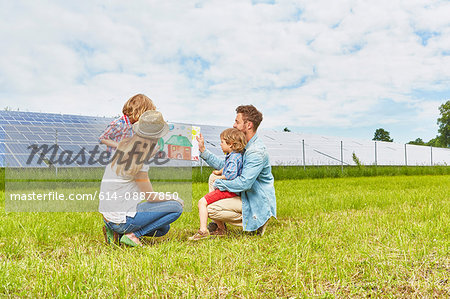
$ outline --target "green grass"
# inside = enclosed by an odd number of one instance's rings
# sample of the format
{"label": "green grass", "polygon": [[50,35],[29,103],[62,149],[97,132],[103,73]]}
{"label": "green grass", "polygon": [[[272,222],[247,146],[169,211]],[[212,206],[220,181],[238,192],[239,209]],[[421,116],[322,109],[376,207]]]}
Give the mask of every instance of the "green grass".
{"label": "green grass", "polygon": [[[386,176],[411,175],[450,175],[450,166],[363,166],[344,166],[342,170],[340,166],[308,166],[304,168],[303,166],[272,166],[272,170],[275,180],[330,178],[361,177]],[[0,187],[4,186],[5,172],[9,180],[14,179],[34,179],[38,178],[45,181],[57,180],[83,182],[100,182],[104,172],[104,168],[59,168],[56,176],[55,169],[10,169],[0,168]],[[210,174],[213,169],[207,166],[202,167],[182,168],[151,167],[150,175],[152,180],[187,180],[195,182],[206,182]]]}
{"label": "green grass", "polygon": [[[362,297],[368,296],[395,297],[450,297],[450,175],[435,176],[410,176],[288,180],[275,181],[278,209],[278,220],[272,220],[264,237],[251,236],[233,228],[229,237],[192,243],[185,240],[196,231],[198,223],[196,210],[182,215],[167,236],[155,240],[147,239],[145,248],[130,248],[105,245],[101,231],[102,222],[99,213],[5,213],[3,209],[4,193],[1,191],[0,232],[0,294],[7,297],[71,297],[77,294],[83,297],[146,297],[150,296],[223,297]],[[198,199],[207,192],[207,183],[194,183],[192,187],[193,197]]]}
{"label": "green grass", "polygon": [[[411,175],[450,175],[450,166],[358,166],[344,166],[342,170],[340,166],[306,166],[305,168],[302,166],[272,166],[272,170],[275,180],[305,179],[330,178],[361,177],[386,176]],[[202,171],[198,166],[192,170],[192,179],[196,182],[203,182],[207,180],[212,168],[204,166]]]}

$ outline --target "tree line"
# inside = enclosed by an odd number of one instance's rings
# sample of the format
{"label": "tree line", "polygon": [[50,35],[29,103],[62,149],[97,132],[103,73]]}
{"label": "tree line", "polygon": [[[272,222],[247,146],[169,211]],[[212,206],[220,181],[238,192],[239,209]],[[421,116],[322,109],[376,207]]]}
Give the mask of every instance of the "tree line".
{"label": "tree line", "polygon": [[[450,100],[446,100],[448,101],[439,107],[440,116],[437,120],[438,127],[438,135],[434,138],[426,142],[420,138],[408,142],[408,144],[421,145],[437,147],[443,147],[445,148],[450,147]],[[380,128],[375,131],[373,140],[378,141],[393,142],[394,140],[390,137],[390,133],[382,128]]]}

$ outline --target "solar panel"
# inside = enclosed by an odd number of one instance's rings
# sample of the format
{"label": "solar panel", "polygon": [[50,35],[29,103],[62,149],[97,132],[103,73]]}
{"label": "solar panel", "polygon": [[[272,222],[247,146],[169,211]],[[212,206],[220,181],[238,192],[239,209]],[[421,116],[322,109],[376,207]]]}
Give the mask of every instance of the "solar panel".
{"label": "solar panel", "polygon": [[68,142],[68,143],[72,142],[72,139],[67,135],[58,135],[57,139],[58,143],[64,143]]}
{"label": "solar panel", "polygon": [[[405,159],[405,144],[378,142],[363,140],[306,134],[294,132],[280,132],[272,130],[260,130],[258,134],[268,149],[271,165],[335,165],[346,164],[355,165],[351,156],[354,152],[363,164],[368,165],[376,163],[380,165],[411,165],[450,164],[450,149],[438,148],[432,148],[423,146],[407,145]],[[86,152],[91,151],[97,146],[100,151],[105,149],[104,145],[99,145],[98,138],[103,131],[113,118],[60,114],[54,114],[13,111],[0,111],[0,167],[49,167],[45,163],[40,165],[36,163],[37,157],[27,164],[28,159],[31,152],[30,145],[35,144],[39,145],[46,144],[51,145],[57,142],[59,147],[58,154],[67,149],[75,153],[84,147]],[[227,127],[204,125],[195,125],[200,127],[205,140],[205,145],[211,152],[219,157],[224,157],[220,145],[220,133]],[[168,165],[186,166],[190,164],[180,160],[171,160]],[[103,166],[98,163],[86,166]],[[68,166],[79,167],[76,164]],[[49,152],[46,157],[48,160]],[[341,162],[341,153],[343,158]]]}
{"label": "solar panel", "polygon": [[67,144],[64,144],[60,145],[60,148],[64,151],[72,151],[74,153],[79,153],[77,152],[81,151],[82,147],[81,145]]}
{"label": "solar panel", "polygon": [[28,154],[16,154],[14,156],[18,162],[19,162],[21,167],[47,167],[47,164],[44,162],[40,164],[36,163],[39,161],[36,158],[32,160],[30,159],[30,155]]}
{"label": "solar panel", "polygon": [[6,143],[7,149],[6,153],[11,154],[24,154],[31,151],[27,148],[31,145],[27,143],[21,143],[11,142]]}
{"label": "solar panel", "polygon": [[3,167],[22,167],[22,166],[19,162],[15,157],[14,155],[10,154],[5,154],[4,163]]}
{"label": "solar panel", "polygon": [[71,138],[69,139],[75,143],[83,143],[86,141],[80,136],[76,135],[72,135],[68,137]]}

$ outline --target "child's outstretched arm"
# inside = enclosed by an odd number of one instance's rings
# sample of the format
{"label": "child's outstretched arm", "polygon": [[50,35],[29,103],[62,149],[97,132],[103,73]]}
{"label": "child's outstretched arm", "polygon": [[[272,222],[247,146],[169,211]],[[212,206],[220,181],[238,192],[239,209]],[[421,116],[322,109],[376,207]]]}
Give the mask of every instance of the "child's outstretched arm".
{"label": "child's outstretched arm", "polygon": [[199,146],[200,156],[203,160],[205,160],[208,165],[216,169],[218,169],[223,168],[224,164],[225,164],[223,159],[220,159],[205,148],[203,135],[200,133],[196,138],[198,142]]}
{"label": "child's outstretched arm", "polygon": [[121,129],[119,123],[115,120],[109,124],[105,130],[101,135],[99,139],[100,144],[104,144],[108,146],[109,147],[117,148],[118,144],[119,143],[114,140],[114,138],[120,134],[121,134]]}
{"label": "child's outstretched arm", "polygon": [[113,148],[117,148],[118,146],[118,142],[115,141],[110,139],[101,139],[100,142],[101,144],[105,144],[105,145]]}

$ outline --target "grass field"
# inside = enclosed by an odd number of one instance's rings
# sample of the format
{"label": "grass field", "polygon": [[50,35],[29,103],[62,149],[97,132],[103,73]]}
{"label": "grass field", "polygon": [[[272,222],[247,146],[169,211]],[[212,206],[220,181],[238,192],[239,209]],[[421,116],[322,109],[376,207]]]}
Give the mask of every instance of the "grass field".
{"label": "grass field", "polygon": [[[278,220],[272,220],[264,237],[252,236],[234,228],[227,238],[205,240],[195,243],[185,240],[197,230],[198,223],[196,211],[185,213],[173,225],[168,235],[155,240],[146,239],[144,248],[130,248],[105,245],[101,232],[102,222],[99,213],[4,213],[4,191],[0,196],[0,295],[8,297],[70,297],[76,294],[81,297],[144,297],[148,296],[227,297],[363,297],[368,296],[395,297],[450,297],[450,175],[431,176],[410,176],[288,180],[277,180],[275,184],[278,208]],[[207,192],[207,183],[194,183],[192,187],[193,198],[198,199]]]}
{"label": "grass field", "polygon": [[[299,179],[360,177],[391,176],[406,175],[410,176],[421,175],[450,175],[450,167],[445,165],[425,166],[362,166],[344,166],[341,170],[341,166],[272,166],[272,170],[275,180]],[[0,168],[0,189],[4,184],[5,173],[7,172],[8,179],[24,177],[33,179],[37,178],[49,181],[53,179],[64,180],[89,181],[96,181],[100,182],[105,168],[78,168],[75,167],[58,169],[57,176],[55,169],[30,168],[28,169]],[[157,179],[162,180],[183,180],[187,179],[193,182],[206,182],[213,168],[206,166],[201,167],[168,168],[164,167],[152,167],[151,178],[153,180]]]}

